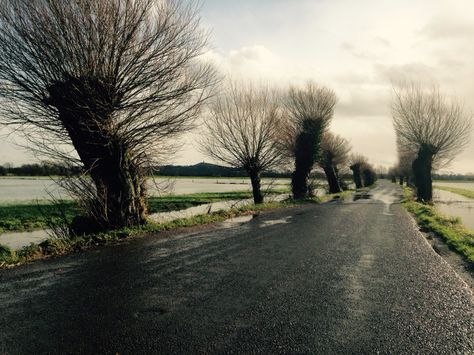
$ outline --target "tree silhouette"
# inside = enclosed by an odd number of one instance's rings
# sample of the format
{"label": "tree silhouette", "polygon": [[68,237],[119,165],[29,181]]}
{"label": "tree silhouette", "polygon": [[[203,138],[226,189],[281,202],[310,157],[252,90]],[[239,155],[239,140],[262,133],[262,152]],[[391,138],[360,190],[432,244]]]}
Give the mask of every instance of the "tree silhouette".
{"label": "tree silhouette", "polygon": [[5,123],[16,126],[32,142],[37,152],[56,161],[80,162],[91,179],[66,185],[80,189],[72,192],[80,197],[89,195],[88,212],[99,228],[112,228],[134,225],[145,221],[147,210],[145,202],[146,186],[146,170],[160,153],[166,153],[168,139],[188,129],[209,95],[209,90],[215,82],[213,69],[198,59],[206,44],[206,34],[201,30],[195,4],[183,5],[180,1],[126,0],[87,0],[73,1],[51,0],[4,0],[0,9],[0,87],[1,107]]}

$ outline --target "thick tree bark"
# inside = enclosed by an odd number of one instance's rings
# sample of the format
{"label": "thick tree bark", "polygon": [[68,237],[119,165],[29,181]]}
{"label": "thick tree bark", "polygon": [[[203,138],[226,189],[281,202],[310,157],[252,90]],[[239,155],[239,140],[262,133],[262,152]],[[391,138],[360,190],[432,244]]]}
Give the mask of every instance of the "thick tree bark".
{"label": "thick tree bark", "polygon": [[342,191],[341,187],[340,186],[336,172],[333,166],[324,166],[323,169],[325,173],[328,183],[329,189],[329,193],[338,193]]}
{"label": "thick tree bark", "polygon": [[402,175],[400,175],[399,179],[399,183],[402,187],[404,183],[404,178],[406,178]]}
{"label": "thick tree bark", "polygon": [[414,175],[415,183],[417,194],[417,200],[420,202],[428,202],[428,203],[432,201],[432,165],[434,152],[432,147],[423,145],[420,149],[418,153],[417,157],[413,162],[412,166]]}
{"label": "thick tree bark", "polygon": [[261,183],[260,172],[256,171],[250,171],[249,174],[251,180],[254,203],[259,204],[263,203],[264,199],[261,190]]}
{"label": "thick tree bark", "polygon": [[316,160],[317,160],[319,152],[319,146],[321,139],[322,132],[321,131],[321,122],[310,120],[306,120],[303,124],[303,129],[296,139],[295,150],[295,169],[292,175],[292,191],[294,199],[302,199],[308,197],[310,193],[308,183],[309,176]]}
{"label": "thick tree bark", "polygon": [[361,167],[357,165],[353,165],[349,168],[352,170],[353,174],[353,179],[356,186],[356,188],[361,188],[363,187],[362,182],[360,168]]}
{"label": "thick tree bark", "polygon": [[61,120],[85,168],[89,172],[97,191],[97,205],[92,213],[98,228],[105,229],[118,228],[136,225],[145,222],[147,211],[145,199],[144,177],[139,167],[135,166],[130,150],[115,132],[111,126],[111,117],[113,102],[113,98],[108,97],[107,86],[101,82],[84,78],[72,78],[68,81],[55,84],[49,88],[50,95],[48,103],[57,108]]}
{"label": "thick tree bark", "polygon": [[339,170],[336,165],[334,168],[334,171],[336,175],[338,183],[341,189],[342,190],[344,191],[349,189],[349,187],[346,181],[341,177],[339,173]]}

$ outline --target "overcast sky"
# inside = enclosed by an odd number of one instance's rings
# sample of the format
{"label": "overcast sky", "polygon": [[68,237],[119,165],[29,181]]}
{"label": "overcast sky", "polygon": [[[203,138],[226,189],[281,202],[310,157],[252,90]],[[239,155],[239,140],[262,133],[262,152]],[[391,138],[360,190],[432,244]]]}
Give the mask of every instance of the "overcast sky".
{"label": "overcast sky", "polygon": [[[461,97],[468,111],[474,111],[474,2],[466,0],[357,0],[228,0],[203,0],[201,15],[204,27],[211,29],[209,56],[223,73],[259,81],[268,81],[278,85],[299,84],[312,80],[334,89],[339,99],[331,130],[350,140],[354,151],[366,154],[374,165],[392,165],[396,160],[395,138],[390,115],[391,80],[405,79],[439,83],[443,91]],[[0,142],[0,163],[9,162],[22,163],[33,159],[13,145],[10,140]],[[462,173],[474,172],[474,133],[472,143],[450,166],[449,170]],[[208,160],[197,152],[192,136],[187,135],[184,149],[172,162],[185,164]]]}

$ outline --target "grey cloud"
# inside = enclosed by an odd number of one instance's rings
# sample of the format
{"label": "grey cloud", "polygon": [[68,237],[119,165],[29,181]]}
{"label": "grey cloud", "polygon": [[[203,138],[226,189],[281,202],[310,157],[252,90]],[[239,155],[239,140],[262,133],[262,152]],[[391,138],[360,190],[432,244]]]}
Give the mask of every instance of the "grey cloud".
{"label": "grey cloud", "polygon": [[390,102],[390,92],[387,90],[378,91],[370,90],[362,91],[364,90],[354,90],[351,94],[349,100],[340,101],[336,107],[335,114],[338,116],[349,118],[360,117],[379,117],[386,116],[390,114],[389,106]]}
{"label": "grey cloud", "polygon": [[425,37],[429,39],[435,40],[458,39],[471,39],[474,35],[474,23],[451,18],[443,17],[439,17],[433,18],[430,22],[421,29],[420,34]]}
{"label": "grey cloud", "polygon": [[345,42],[341,43],[340,48],[348,52],[355,57],[359,59],[364,59],[369,60],[374,59],[374,56],[366,52],[358,50],[358,48],[354,45],[348,42]]}
{"label": "grey cloud", "polygon": [[413,63],[408,63],[401,65],[389,65],[375,64],[375,71],[377,79],[381,82],[395,82],[393,83],[407,81],[435,82],[435,74],[436,70],[432,67],[422,63],[415,62]]}

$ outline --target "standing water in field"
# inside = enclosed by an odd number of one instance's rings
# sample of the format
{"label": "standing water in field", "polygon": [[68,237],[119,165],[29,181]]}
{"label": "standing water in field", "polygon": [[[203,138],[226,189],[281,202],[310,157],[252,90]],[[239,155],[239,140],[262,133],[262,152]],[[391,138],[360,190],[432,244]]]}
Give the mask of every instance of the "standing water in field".
{"label": "standing water in field", "polygon": [[[251,190],[250,180],[245,178],[179,178],[175,179],[169,178],[156,178],[154,179],[149,179],[149,191],[151,196],[159,196],[165,194],[184,194],[214,192],[225,192]],[[0,202],[8,202],[46,200],[50,199],[50,194],[56,197],[63,198],[67,198],[67,196],[55,182],[49,178],[15,178],[0,178]],[[289,179],[262,179],[262,189],[271,188],[281,189],[289,187]]]}
{"label": "standing water in field", "polygon": [[465,197],[457,194],[442,190],[434,189],[434,204],[437,210],[444,214],[448,216],[455,217],[459,217],[464,225],[469,229],[474,231],[474,200]]}

